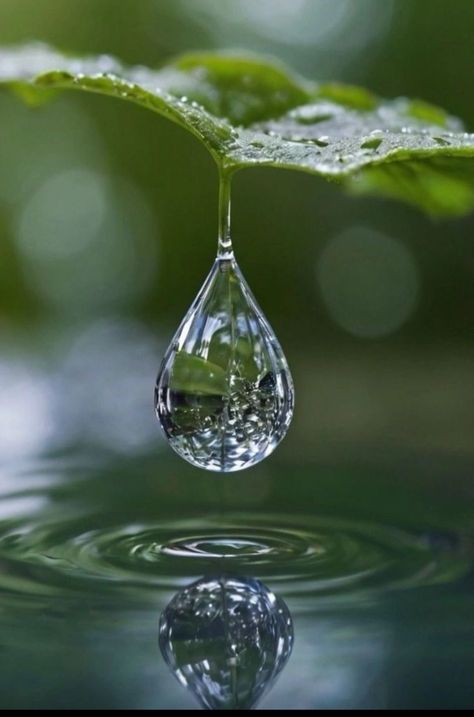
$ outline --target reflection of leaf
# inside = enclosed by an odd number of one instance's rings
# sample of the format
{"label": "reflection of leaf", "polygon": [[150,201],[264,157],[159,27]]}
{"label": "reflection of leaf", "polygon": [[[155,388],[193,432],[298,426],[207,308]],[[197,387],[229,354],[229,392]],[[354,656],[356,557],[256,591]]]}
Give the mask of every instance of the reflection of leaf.
{"label": "reflection of leaf", "polygon": [[464,133],[461,123],[439,109],[422,102],[406,100],[383,101],[361,88],[335,84],[318,85],[295,76],[279,65],[254,57],[210,54],[186,55],[156,71],[141,67],[127,68],[109,57],[72,59],[40,44],[0,50],[0,82],[9,87],[29,103],[37,104],[61,89],[81,89],[126,99],[159,113],[193,133],[206,147],[220,166],[232,169],[262,165],[301,170],[340,182],[358,192],[380,193],[407,201],[433,214],[460,214],[474,208],[474,168],[471,160],[474,155],[474,135]]}
{"label": "reflection of leaf", "polygon": [[185,393],[219,396],[225,395],[227,389],[226,376],[225,370],[219,366],[202,358],[181,351],[176,354],[173,365],[171,377],[171,387],[173,391]]}
{"label": "reflection of leaf", "polygon": [[228,328],[225,327],[214,333],[209,343],[208,352],[208,360],[219,367],[222,367],[225,371],[231,365],[233,375],[238,376],[248,381],[256,381],[258,378],[259,370],[255,360],[254,346],[249,337],[241,336],[237,337],[232,348],[228,340]]}

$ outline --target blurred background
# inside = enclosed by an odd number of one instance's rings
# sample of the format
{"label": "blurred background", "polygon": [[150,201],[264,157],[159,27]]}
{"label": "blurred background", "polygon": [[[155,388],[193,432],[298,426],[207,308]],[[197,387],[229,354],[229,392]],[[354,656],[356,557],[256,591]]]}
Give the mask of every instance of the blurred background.
{"label": "blurred background", "polygon": [[[271,169],[247,170],[234,177],[233,232],[236,254],[244,274],[282,344],[295,378],[296,412],[291,431],[273,456],[255,469],[223,482],[184,463],[164,443],[153,412],[153,387],[163,352],[214,261],[217,231],[217,172],[209,155],[187,132],[148,111],[107,98],[70,92],[34,111],[6,93],[0,93],[0,628],[3,662],[0,684],[3,706],[44,708],[185,706],[193,704],[157,657],[157,617],[177,587],[190,581],[188,568],[160,561],[158,543],[172,516],[179,522],[187,509],[202,517],[222,506],[286,514],[302,530],[332,535],[336,549],[304,563],[308,577],[304,594],[276,568],[271,578],[297,618],[295,652],[267,706],[471,706],[474,633],[471,576],[450,589],[448,582],[468,570],[473,552],[463,537],[473,526],[474,410],[474,216],[438,222],[391,200],[350,197],[316,177]],[[185,51],[239,49],[274,56],[309,78],[358,83],[381,95],[421,97],[458,115],[474,130],[473,48],[474,4],[471,0],[31,0],[0,0],[0,44],[40,40],[74,53],[112,53],[127,63],[156,66]],[[383,591],[386,573],[399,568],[405,586],[421,584],[419,590]],[[357,593],[359,574],[382,584],[376,596]],[[340,521],[331,529],[317,521],[326,514],[349,522],[339,550]],[[382,524],[393,542],[379,544],[369,525]],[[389,526],[418,529],[411,542]],[[330,589],[347,580],[346,602]],[[329,599],[320,598],[321,577],[329,579]]]}
{"label": "blurred background", "polygon": [[[217,180],[215,167],[204,149],[187,133],[154,114],[103,97],[66,94],[38,110],[30,110],[8,94],[0,94],[0,457],[33,455],[55,445],[87,444],[121,453],[140,453],[155,449],[160,438],[152,411],[152,388],[163,351],[211,265],[216,245]],[[474,363],[472,318],[474,307],[473,217],[435,222],[409,207],[381,199],[352,198],[315,177],[269,169],[243,171],[234,181],[233,228],[236,255],[254,292],[283,345],[296,379],[297,411],[292,431],[281,448],[281,457],[338,461],[341,447],[357,460],[379,460],[402,453],[468,459],[474,458]],[[440,104],[474,127],[474,95],[470,81],[474,4],[469,0],[452,2],[413,0],[171,0],[0,0],[0,44],[42,40],[75,53],[112,53],[126,62],[155,66],[186,50],[238,48],[277,57],[310,78],[358,83],[386,97],[406,94]]]}

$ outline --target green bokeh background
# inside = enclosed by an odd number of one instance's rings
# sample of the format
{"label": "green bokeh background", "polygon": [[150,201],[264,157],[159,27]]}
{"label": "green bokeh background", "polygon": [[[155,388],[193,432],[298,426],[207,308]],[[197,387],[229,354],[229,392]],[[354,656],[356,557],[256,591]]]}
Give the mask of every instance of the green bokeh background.
{"label": "green bokeh background", "polygon": [[[168,510],[214,510],[219,497],[215,477],[187,466],[164,445],[153,414],[153,385],[165,347],[208,272],[217,246],[217,171],[206,151],[188,133],[150,112],[105,97],[67,93],[32,111],[7,93],[0,93],[0,467],[78,449],[81,467],[90,460],[92,479],[76,484],[77,473],[47,463],[44,491],[58,517],[88,510],[84,523],[92,530],[104,519],[132,524],[138,515],[167,519]],[[233,186],[233,237],[239,264],[282,344],[295,378],[296,410],[290,433],[272,457],[255,469],[222,484],[221,508],[340,515],[354,519],[457,533],[472,531],[474,444],[474,216],[436,222],[412,208],[390,200],[348,197],[336,186],[297,172],[260,169],[238,173]],[[446,108],[474,129],[473,49],[474,3],[470,0],[135,0],[0,0],[0,45],[39,39],[74,53],[113,53],[125,62],[154,66],[186,50],[241,49],[277,57],[307,77],[360,84],[383,96],[416,96]],[[300,645],[270,700],[270,706],[472,706],[472,579],[462,584],[396,594],[351,605],[346,612],[307,596],[295,645]],[[144,610],[90,596],[40,601],[20,606],[5,592],[0,624],[7,662],[1,687],[5,706],[185,706],[189,704],[158,659],[155,641],[157,614],[172,592]],[[15,468],[0,472],[0,494],[10,495],[23,487]]]}
{"label": "green bokeh background", "polygon": [[[474,255],[472,249],[473,217],[435,222],[411,208],[383,199],[348,198],[336,186],[297,173],[262,169],[245,171],[234,180],[233,213],[234,242],[241,267],[283,344],[295,374],[299,405],[293,436],[294,446],[332,455],[332,444],[399,444],[408,441],[415,448],[472,453],[471,426],[474,422],[472,332]],[[8,96],[0,97],[0,111],[4,116],[0,151],[0,252],[0,326],[8,331],[37,329],[43,336],[45,324],[56,333],[64,327],[87,324],[103,316],[134,317],[166,343],[206,275],[215,250],[217,179],[212,161],[194,139],[166,121],[138,108],[104,98],[69,94],[36,112],[25,108]],[[474,125],[474,93],[469,90],[474,6],[467,0],[453,2],[413,0],[308,1],[250,2],[239,1],[93,0],[2,0],[0,7],[0,43],[43,40],[76,53],[112,53],[129,63],[156,65],[181,52],[196,49],[240,48],[276,56],[309,77],[359,83],[387,97],[405,94],[437,103],[464,118],[469,129]],[[326,247],[340,235],[356,228],[389,236],[407,257],[416,275],[416,296],[411,305],[392,326],[368,336],[356,328],[372,306],[383,306],[385,277],[391,260],[382,241],[379,254],[370,241],[368,275],[344,255],[339,274],[330,262],[325,273],[338,302],[348,281],[350,306],[352,280],[358,300],[346,326],[322,298],[317,268]],[[50,204],[42,204],[44,182],[76,169],[98,173],[108,184],[105,210],[109,219],[124,202],[130,205],[118,221],[131,236],[144,235],[130,250],[139,260],[130,262],[117,242],[116,268],[107,273],[110,297],[101,296],[101,273],[95,280],[97,298],[83,304],[89,293],[89,266],[95,264],[94,251],[106,264],[114,253],[114,221],[109,221],[92,234],[85,252],[68,250],[61,260],[43,260],[41,245],[59,241],[70,225],[78,229],[88,212],[87,175],[79,188],[87,193],[79,216],[67,203],[60,224],[54,224],[54,186],[48,193]],[[17,239],[22,217],[33,195],[30,230],[38,224],[37,238]],[[77,277],[63,302],[58,273],[68,283],[68,272]],[[321,441],[308,434],[308,417],[314,413]],[[32,259],[24,256],[28,241],[40,247]],[[125,276],[128,287],[124,292],[113,292]],[[106,248],[93,249],[99,233]],[[46,216],[46,230],[36,217]],[[60,146],[51,168],[50,156]],[[78,116],[80,128],[70,126]]]}

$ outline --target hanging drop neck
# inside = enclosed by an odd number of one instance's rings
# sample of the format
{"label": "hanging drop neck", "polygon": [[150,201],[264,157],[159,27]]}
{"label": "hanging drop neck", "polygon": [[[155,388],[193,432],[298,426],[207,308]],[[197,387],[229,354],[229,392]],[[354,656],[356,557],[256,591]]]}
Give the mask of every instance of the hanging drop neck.
{"label": "hanging drop neck", "polygon": [[219,225],[218,228],[218,242],[217,259],[220,261],[232,261],[234,257],[231,235],[230,225],[231,221],[231,173],[227,170],[221,168],[219,171],[219,195],[218,218]]}

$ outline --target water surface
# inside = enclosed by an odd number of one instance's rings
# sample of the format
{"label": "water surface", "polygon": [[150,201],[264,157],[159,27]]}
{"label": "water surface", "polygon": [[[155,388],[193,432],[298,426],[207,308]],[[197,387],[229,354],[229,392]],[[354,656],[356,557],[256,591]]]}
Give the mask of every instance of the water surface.
{"label": "water surface", "polygon": [[334,466],[272,460],[236,479],[207,475],[164,453],[118,459],[115,455],[78,448],[27,462],[11,461],[3,466],[0,511],[0,618],[2,657],[0,680],[3,707],[22,708],[97,707],[148,708],[199,707],[191,694],[172,675],[158,647],[159,618],[176,594],[208,575],[235,575],[262,582],[290,611],[294,634],[292,653],[274,684],[259,704],[263,707],[321,707],[470,706],[474,698],[472,684],[474,621],[472,610],[472,492],[468,467],[438,460],[390,461],[390,469],[373,463]]}

